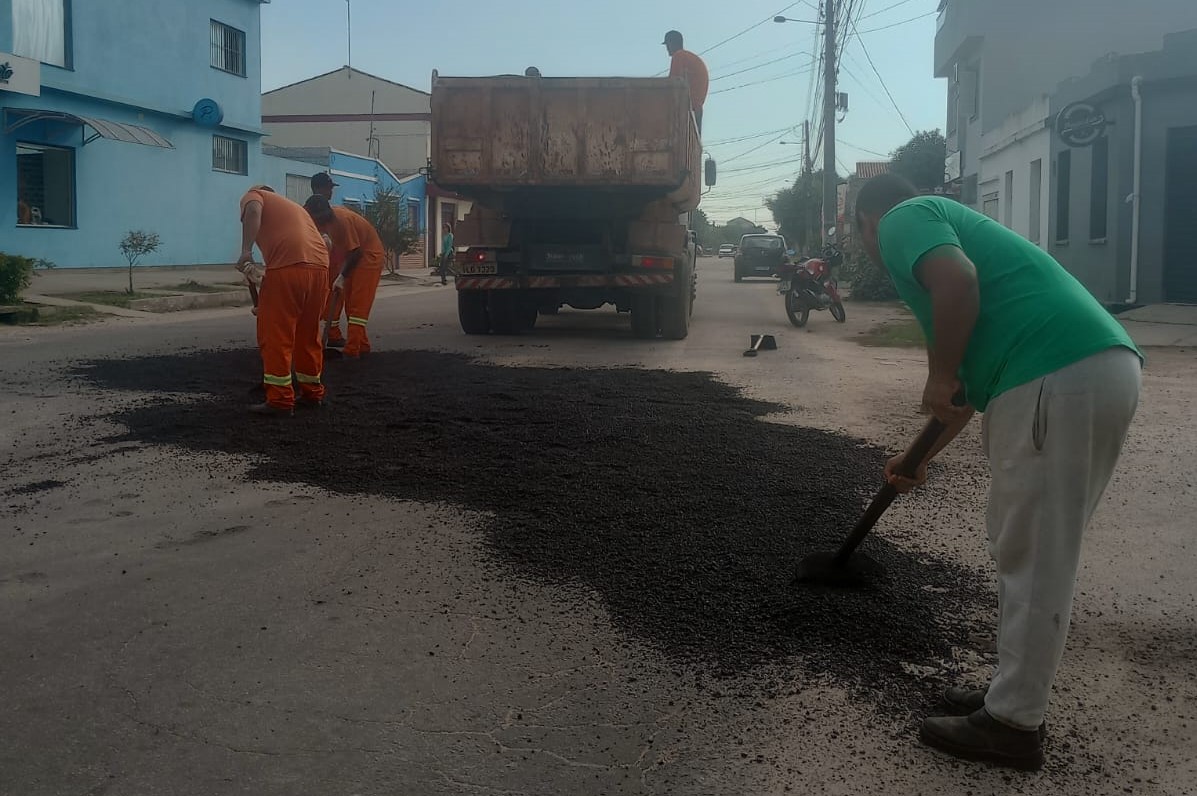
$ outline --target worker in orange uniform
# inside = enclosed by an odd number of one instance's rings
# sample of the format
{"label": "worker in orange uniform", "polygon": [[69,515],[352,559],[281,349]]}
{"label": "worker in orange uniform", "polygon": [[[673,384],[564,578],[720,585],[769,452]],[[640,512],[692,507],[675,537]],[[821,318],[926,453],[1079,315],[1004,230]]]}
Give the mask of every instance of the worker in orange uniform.
{"label": "worker in orange uniform", "polygon": [[702,129],[703,107],[709,91],[709,72],[703,60],[693,52],[684,49],[682,34],[675,30],[666,32],[663,43],[671,57],[670,77],[684,77],[688,83],[692,108],[699,133]]}
{"label": "worker in orange uniform", "polygon": [[318,407],[323,404],[325,390],[321,381],[323,358],[320,329],[321,317],[328,291],[328,251],[314,223],[301,206],[276,194],[269,186],[259,185],[250,189],[241,199],[242,245],[237,267],[244,271],[253,261],[253,247],[256,243],[264,258],[265,266],[257,317],[257,337],[263,364],[266,402],[249,407],[257,415],[291,415],[296,402],[292,376],[299,383],[300,405]]}
{"label": "worker in orange uniform", "polygon": [[[345,308],[344,294],[340,291],[332,290],[332,285],[343,269],[343,258],[333,253],[330,246],[329,292],[328,305],[325,309],[325,317],[334,319],[329,325],[327,345],[333,348],[344,348],[345,340],[340,327],[340,320]],[[331,204],[333,198],[334,190],[339,184],[335,183],[328,172],[319,172],[310,178],[311,194],[325,198]]]}
{"label": "worker in orange uniform", "polygon": [[352,359],[370,352],[370,345],[366,329],[370,312],[381,277],[385,256],[385,252],[378,233],[370,222],[358,213],[342,206],[333,206],[322,196],[314,195],[305,202],[305,208],[319,229],[331,238],[333,257],[343,258],[343,268],[332,289],[344,293],[348,323],[348,339],[344,348],[344,355]]}

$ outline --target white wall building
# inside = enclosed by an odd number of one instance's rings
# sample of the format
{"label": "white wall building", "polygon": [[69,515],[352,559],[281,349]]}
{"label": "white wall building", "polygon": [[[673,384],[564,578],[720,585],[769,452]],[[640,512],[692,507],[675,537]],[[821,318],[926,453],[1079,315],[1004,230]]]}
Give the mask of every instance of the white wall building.
{"label": "white wall building", "polygon": [[347,66],[337,70],[267,92],[262,95],[262,127],[269,137],[266,143],[285,148],[322,147],[380,160],[393,172],[401,177],[415,173],[427,165],[430,143],[430,94]]}
{"label": "white wall building", "polygon": [[999,125],[983,134],[980,141],[978,201],[981,211],[1046,250],[1049,212],[1051,147],[1050,109],[1048,96],[1042,96],[1026,108],[1005,118]]}

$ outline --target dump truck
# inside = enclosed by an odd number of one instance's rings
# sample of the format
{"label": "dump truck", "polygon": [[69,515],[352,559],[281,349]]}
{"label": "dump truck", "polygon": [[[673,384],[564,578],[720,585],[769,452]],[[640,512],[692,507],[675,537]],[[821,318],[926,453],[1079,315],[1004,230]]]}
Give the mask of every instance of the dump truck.
{"label": "dump truck", "polygon": [[714,184],[715,163],[702,163],[702,149],[685,82],[677,78],[602,78],[525,76],[447,77],[432,73],[430,179],[439,189],[455,192],[470,203],[469,214],[454,232],[457,245],[467,247],[454,266],[460,325],[466,334],[514,334],[533,328],[539,315],[554,314],[562,307],[594,310],[609,304],[630,315],[633,333],[640,338],[686,338],[696,295],[696,242],[687,222],[700,200],[703,183]]}

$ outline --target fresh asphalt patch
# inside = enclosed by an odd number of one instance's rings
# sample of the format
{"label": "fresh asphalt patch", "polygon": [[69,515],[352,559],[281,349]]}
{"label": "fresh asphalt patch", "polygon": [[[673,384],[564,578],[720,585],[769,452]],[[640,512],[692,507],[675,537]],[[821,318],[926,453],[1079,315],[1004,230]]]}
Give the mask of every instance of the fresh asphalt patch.
{"label": "fresh asphalt patch", "polygon": [[145,394],[112,417],[127,429],[117,440],[249,456],[252,480],[309,484],[339,493],[454,504],[486,513],[482,545],[493,555],[495,577],[529,578],[559,586],[563,600],[597,598],[630,639],[658,649],[674,672],[721,680],[720,690],[766,696],[795,688],[794,670],[848,687],[904,718],[926,710],[950,677],[953,652],[991,630],[977,619],[993,610],[994,596],[980,573],[943,557],[890,545],[881,527],[861,548],[883,565],[886,575],[868,590],[790,587],[795,565],[805,554],[837,546],[879,484],[885,453],[857,439],[820,430],[761,422],[760,417],[783,408],[746,397],[707,374],[647,370],[501,367],[442,352],[384,352],[327,367],[328,406],[286,419],[252,417],[245,411],[260,363],[255,349],[93,361],[77,371],[97,387]]}

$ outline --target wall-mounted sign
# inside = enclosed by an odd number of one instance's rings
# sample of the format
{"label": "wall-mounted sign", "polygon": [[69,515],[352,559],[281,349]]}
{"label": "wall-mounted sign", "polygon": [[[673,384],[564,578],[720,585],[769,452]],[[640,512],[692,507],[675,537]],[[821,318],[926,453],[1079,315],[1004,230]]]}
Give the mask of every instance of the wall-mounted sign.
{"label": "wall-mounted sign", "polygon": [[32,96],[40,96],[40,63],[34,60],[0,52],[0,93],[9,92],[24,94]]}
{"label": "wall-mounted sign", "polygon": [[961,179],[961,153],[957,150],[947,155],[945,159],[944,176],[945,183],[949,183]]}
{"label": "wall-mounted sign", "polygon": [[1093,105],[1083,102],[1074,102],[1064,107],[1056,117],[1056,132],[1063,143],[1071,147],[1087,147],[1096,142],[1103,134],[1109,122],[1101,111]]}
{"label": "wall-mounted sign", "polygon": [[219,126],[223,120],[223,112],[219,105],[215,100],[208,98],[204,98],[197,101],[193,109],[193,119],[198,126],[213,128]]}

